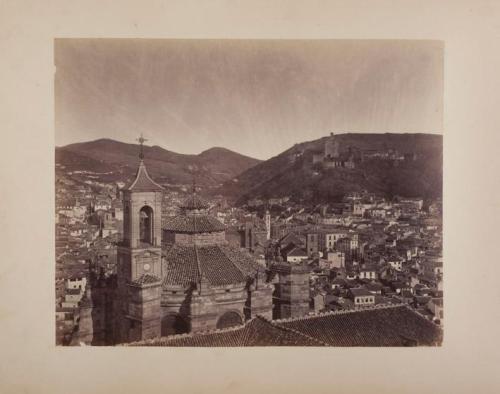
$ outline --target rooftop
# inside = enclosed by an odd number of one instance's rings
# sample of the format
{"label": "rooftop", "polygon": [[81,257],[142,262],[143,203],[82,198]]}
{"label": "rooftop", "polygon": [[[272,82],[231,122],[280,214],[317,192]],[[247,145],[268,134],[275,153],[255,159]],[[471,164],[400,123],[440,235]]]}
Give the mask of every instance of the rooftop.
{"label": "rooftop", "polygon": [[169,337],[164,337],[130,344],[129,346],[164,346],[181,347],[185,346],[190,347],[233,347],[256,346],[326,346],[322,342],[292,329],[274,325],[273,323],[262,317],[258,316],[249,321],[243,326],[205,332],[205,333],[177,335]]}
{"label": "rooftop", "polygon": [[155,275],[149,274],[142,274],[140,277],[130,283],[133,285],[138,286],[148,285],[157,283],[161,281],[162,280]]}
{"label": "rooftop", "polygon": [[194,192],[180,204],[181,209],[192,210],[204,210],[209,208],[209,206],[208,202],[207,202]]}
{"label": "rooftop", "polygon": [[417,313],[410,308],[403,305],[385,305],[351,311],[338,311],[310,317],[286,319],[273,322],[282,326],[293,329],[326,343],[331,346],[401,346],[416,345],[433,346],[440,345],[442,341],[442,332],[440,328]]}
{"label": "rooftop", "polygon": [[125,190],[141,192],[146,192],[163,191],[163,187],[158,184],[152,180],[148,173],[145,165],[142,159],[138,168],[136,176],[133,182],[129,185],[125,187]]}
{"label": "rooftop", "polygon": [[174,285],[188,286],[191,284],[200,282],[202,278],[206,278],[211,285],[220,286],[246,283],[247,279],[257,274],[259,266],[252,258],[239,250],[227,245],[209,245],[205,246],[185,245],[174,244],[174,245],[165,249],[166,271],[166,275],[163,283],[165,286]]}
{"label": "rooftop", "polygon": [[372,296],[372,294],[368,289],[364,288],[351,288],[350,291],[354,297],[365,296]]}
{"label": "rooftop", "polygon": [[225,230],[225,226],[217,219],[215,217],[203,214],[199,215],[188,215],[183,214],[166,219],[163,229],[167,231],[179,233],[202,233],[219,232]]}
{"label": "rooftop", "polygon": [[259,346],[418,346],[439,346],[442,341],[442,331],[438,326],[404,305],[383,305],[357,310],[329,312],[297,318],[270,321],[260,316],[252,319],[242,326],[193,334],[177,335],[132,343],[128,346],[153,346],[224,347]]}

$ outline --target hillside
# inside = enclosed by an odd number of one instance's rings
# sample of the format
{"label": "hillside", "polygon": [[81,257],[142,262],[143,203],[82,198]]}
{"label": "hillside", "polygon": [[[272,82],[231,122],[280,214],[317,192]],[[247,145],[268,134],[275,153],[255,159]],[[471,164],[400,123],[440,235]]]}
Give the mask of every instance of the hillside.
{"label": "hillside", "polygon": [[252,198],[264,198],[289,196],[296,200],[306,200],[314,203],[340,200],[346,192],[366,190],[390,197],[397,195],[430,198],[440,197],[442,193],[442,136],[427,134],[340,134],[335,137],[339,142],[340,152],[344,153],[350,149],[361,158],[361,152],[397,150],[401,154],[416,154],[415,158],[399,161],[370,158],[356,161],[355,169],[342,168],[324,169],[321,165],[313,164],[313,152],[323,150],[326,137],[296,145],[284,152],[247,170],[232,180],[227,182],[218,191],[241,204]]}
{"label": "hillside", "polygon": [[[197,178],[198,184],[206,186],[216,186],[234,177],[251,167],[259,163],[259,160],[244,156],[223,148],[212,148],[197,155],[189,155],[172,152],[157,146],[144,146],[145,163],[151,176],[159,182],[173,184],[188,184],[193,180],[190,171],[190,166],[197,166],[200,172]],[[62,147],[56,148],[55,157],[56,163],[65,166],[68,171],[86,170],[101,173],[110,172],[100,177],[107,181],[122,181],[132,177],[135,173],[138,162],[139,145],[135,144],[129,144],[107,139],[101,139],[95,141],[73,144]]]}

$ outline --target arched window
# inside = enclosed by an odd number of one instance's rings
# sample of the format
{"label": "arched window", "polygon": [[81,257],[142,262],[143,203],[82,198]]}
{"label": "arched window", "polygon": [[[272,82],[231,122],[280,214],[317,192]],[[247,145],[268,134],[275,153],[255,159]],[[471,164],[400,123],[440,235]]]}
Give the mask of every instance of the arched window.
{"label": "arched window", "polygon": [[153,212],[152,208],[148,206],[144,206],[140,211],[140,242],[149,244],[153,245],[154,236],[153,231]]}
{"label": "arched window", "polygon": [[243,323],[241,316],[236,312],[231,311],[223,314],[218,320],[216,326],[217,329],[219,329],[236,326],[244,324]]}

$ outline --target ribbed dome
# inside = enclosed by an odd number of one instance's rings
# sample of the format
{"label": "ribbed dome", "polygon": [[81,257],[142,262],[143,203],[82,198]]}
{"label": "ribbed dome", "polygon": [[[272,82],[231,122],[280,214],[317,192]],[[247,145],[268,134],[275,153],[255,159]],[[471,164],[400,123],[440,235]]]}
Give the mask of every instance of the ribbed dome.
{"label": "ribbed dome", "polygon": [[180,204],[180,208],[184,209],[185,210],[202,210],[207,209],[209,208],[209,204],[203,199],[195,193],[193,193],[188,197]]}
{"label": "ribbed dome", "polygon": [[194,215],[180,215],[167,219],[165,225],[163,226],[164,230],[177,233],[207,233],[224,231],[225,227],[219,220],[214,217],[202,214],[196,214]]}

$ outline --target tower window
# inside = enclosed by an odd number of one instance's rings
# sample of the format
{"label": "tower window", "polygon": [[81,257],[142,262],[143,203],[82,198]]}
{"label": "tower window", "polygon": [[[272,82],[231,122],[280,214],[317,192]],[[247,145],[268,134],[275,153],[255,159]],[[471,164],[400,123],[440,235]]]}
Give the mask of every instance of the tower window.
{"label": "tower window", "polygon": [[152,208],[148,206],[144,206],[140,211],[140,242],[149,244],[153,245],[154,234],[153,233],[153,212]]}

